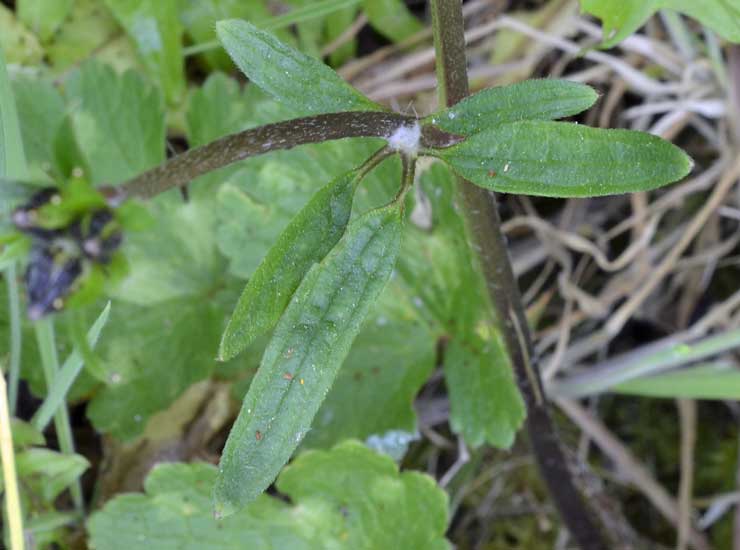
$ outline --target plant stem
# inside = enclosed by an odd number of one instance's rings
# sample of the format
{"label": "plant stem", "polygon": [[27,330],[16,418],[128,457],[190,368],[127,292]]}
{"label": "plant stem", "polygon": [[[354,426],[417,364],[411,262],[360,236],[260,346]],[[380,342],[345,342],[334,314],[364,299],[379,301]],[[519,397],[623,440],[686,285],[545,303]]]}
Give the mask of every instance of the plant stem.
{"label": "plant stem", "polygon": [[19,287],[16,274],[16,266],[14,263],[5,270],[4,275],[7,285],[10,328],[10,349],[9,372],[8,395],[10,414],[14,415],[16,410],[20,375],[20,366],[22,343],[21,320],[19,292]]}
{"label": "plant stem", "polygon": [[0,457],[2,464],[6,509],[6,513],[11,550],[24,550],[24,539],[22,513],[19,496],[15,464],[15,458],[10,421],[10,415],[6,398],[6,386],[4,377],[0,371]]}
{"label": "plant stem", "polygon": [[[574,539],[583,549],[605,549],[609,547],[575,484],[563,452],[548,409],[548,402],[543,390],[538,370],[532,362],[534,351],[530,331],[502,232],[495,194],[476,186],[462,178],[458,178],[458,189],[464,205],[463,209],[471,248],[476,253],[486,284],[489,299],[495,310],[518,386],[527,407],[527,427],[534,454],[555,505]],[[453,105],[469,94],[466,64],[463,21],[460,0],[432,0],[431,4],[440,98],[448,107]]]}
{"label": "plant stem", "polygon": [[[272,151],[289,149],[300,145],[352,137],[369,137],[388,138],[399,126],[416,123],[416,118],[389,112],[341,112],[294,119],[266,125],[229,135],[205,145],[185,152],[113,189],[113,193],[122,190],[125,196],[136,196],[142,198],[149,198],[174,187],[181,186],[201,175],[235,162]],[[432,126],[422,128],[421,146],[426,147],[442,147],[451,145],[459,141],[459,137],[440,131]]]}
{"label": "plant stem", "polygon": [[[53,322],[52,317],[47,317],[38,321],[35,325],[35,330],[46,384],[47,392],[51,392],[59,369],[59,363],[56,346]],[[54,416],[55,428],[61,451],[65,454],[75,454],[74,442],[67,408],[66,404],[59,407]],[[84,512],[84,506],[79,478],[70,488],[75,508],[81,516]]]}

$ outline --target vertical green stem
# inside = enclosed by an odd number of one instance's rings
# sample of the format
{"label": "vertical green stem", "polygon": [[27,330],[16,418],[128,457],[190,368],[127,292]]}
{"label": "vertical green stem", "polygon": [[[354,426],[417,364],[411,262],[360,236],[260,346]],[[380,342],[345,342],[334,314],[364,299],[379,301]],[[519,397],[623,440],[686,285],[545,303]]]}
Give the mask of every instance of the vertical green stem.
{"label": "vertical green stem", "polygon": [[9,407],[11,416],[15,415],[17,403],[20,374],[20,368],[22,341],[21,328],[21,316],[20,309],[19,288],[17,277],[16,266],[12,265],[4,271],[4,276],[7,284],[10,330],[10,354],[9,367],[8,390]]}
{"label": "vertical green stem", "polygon": [[[47,390],[50,392],[59,369],[59,363],[56,346],[54,326],[51,318],[47,317],[36,322],[35,329]],[[58,409],[54,417],[55,428],[61,451],[66,454],[75,454],[74,444],[68,412],[65,404]],[[78,479],[71,487],[72,498],[76,509],[81,516],[84,512],[84,505],[80,483]]]}
{"label": "vertical green stem", "polygon": [[[495,195],[459,177],[458,191],[462,201],[468,237],[472,249],[477,255],[486,283],[489,299],[496,312],[518,386],[527,407],[527,428],[534,454],[556,507],[576,542],[584,549],[605,549],[609,547],[576,486],[560,445],[560,441],[550,416],[548,402],[543,390],[538,370],[532,362],[534,355],[532,341],[517,282],[513,272],[501,226]],[[431,0],[431,6],[437,62],[440,101],[450,107],[469,94],[461,0]]]}

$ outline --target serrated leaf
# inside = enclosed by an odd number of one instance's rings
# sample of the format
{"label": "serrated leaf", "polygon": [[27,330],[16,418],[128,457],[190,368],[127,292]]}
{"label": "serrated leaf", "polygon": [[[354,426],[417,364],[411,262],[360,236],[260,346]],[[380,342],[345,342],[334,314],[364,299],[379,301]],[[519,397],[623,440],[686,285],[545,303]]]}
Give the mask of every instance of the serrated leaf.
{"label": "serrated leaf", "polygon": [[503,342],[494,336],[484,339],[473,333],[466,335],[459,334],[450,341],[444,354],[444,373],[450,401],[450,423],[454,432],[462,435],[467,444],[475,449],[485,443],[500,448],[508,449],[513,443],[517,432],[524,420],[526,412],[523,401],[517,389]]}
{"label": "serrated leaf", "polygon": [[19,453],[16,458],[18,478],[23,479],[26,489],[43,499],[45,503],[51,504],[62,491],[74,483],[89,466],[88,461],[80,455],[74,454],[64,454],[46,449],[32,448]]}
{"label": "serrated leaf", "polygon": [[182,51],[182,37],[183,31],[179,16],[179,0],[105,0],[105,2],[136,45],[143,63],[151,77],[159,82],[169,103],[177,104],[185,90],[184,62]]}
{"label": "serrated leaf", "polygon": [[14,13],[4,5],[0,3],[0,49],[4,51],[8,63],[16,63],[28,65],[38,65],[41,61],[44,52],[35,35],[31,32],[16,18]]}
{"label": "serrated leaf", "polygon": [[[135,62],[135,51],[116,47],[119,44],[128,45],[129,41],[123,33],[110,11],[98,0],[74,0],[70,13],[57,30],[52,41],[46,46],[46,52],[52,67],[55,71],[62,71],[94,55],[99,59],[105,58],[108,62],[113,63],[118,70],[129,69]],[[112,59],[110,53],[115,54]]]}
{"label": "serrated leaf", "polygon": [[[294,505],[290,505],[278,498],[262,495],[251,505],[232,516],[219,521],[213,521],[210,496],[210,489],[216,477],[216,468],[207,464],[160,464],[154,468],[145,483],[146,494],[129,494],[117,496],[92,516],[88,524],[91,545],[100,550],[125,550],[147,544],[158,550],[232,550],[236,548],[254,550],[272,550],[278,548],[294,550],[321,550],[329,548],[449,548],[443,537],[447,519],[447,503],[445,493],[436,487],[432,479],[419,473],[400,473],[390,459],[378,455],[354,442],[348,442],[327,453],[304,455],[296,459],[285,488]],[[337,505],[342,496],[342,484],[351,469],[353,473],[351,492]],[[392,537],[398,546],[383,544]],[[369,545],[353,545],[357,541],[368,541]],[[325,487],[309,486],[323,481]],[[304,460],[308,461],[308,472],[303,468]],[[380,489],[388,490],[388,494],[378,494]]]}
{"label": "serrated leaf", "polygon": [[246,21],[236,20],[227,20],[216,23],[217,33],[221,42],[238,67],[253,82],[283,104],[305,114],[314,114],[362,110],[382,110],[382,108],[368,99],[344,81],[330,68],[318,60],[302,53],[281,42],[271,34],[261,30]]}
{"label": "serrated leaf", "polygon": [[573,115],[590,108],[599,96],[590,86],[565,80],[545,79],[533,79],[510,85],[485,89],[464,99],[452,107],[426,118],[423,122],[429,122],[448,132],[463,135],[470,135],[501,124],[525,120],[552,120]]}
{"label": "serrated leaf", "polygon": [[394,42],[399,42],[422,30],[424,28],[421,22],[413,15],[409,11],[403,1],[399,0],[364,0],[363,5],[364,11],[367,16],[370,23],[377,32]]}
{"label": "serrated leaf", "polygon": [[44,42],[50,39],[68,15],[75,0],[57,0],[53,2],[49,2],[46,0],[18,0],[16,7],[19,18]]}
{"label": "serrated leaf", "polygon": [[432,477],[416,472],[398,473],[398,468],[389,457],[374,453],[361,444],[351,440],[338,445],[330,451],[311,451],[304,453],[282,472],[277,482],[277,488],[299,502],[306,502],[310,499],[322,498],[333,510],[346,510],[340,535],[346,548],[401,548],[446,549],[450,547],[444,536],[447,520],[447,496],[436,485]]}
{"label": "serrated leaf", "polygon": [[581,0],[582,10],[602,20],[604,39],[601,47],[612,47],[637,30],[659,9],[672,9],[686,14],[697,19],[728,40],[740,43],[740,4],[726,0],[703,0],[699,3],[695,0]]}
{"label": "serrated leaf", "polygon": [[248,127],[253,117],[253,111],[256,101],[250,96],[248,90],[254,87],[249,86],[242,92],[237,81],[219,72],[213,72],[208,78],[201,88],[194,91],[190,97],[186,115],[188,138],[189,144],[193,147],[202,145],[228,134],[235,133]]}
{"label": "serrated leaf", "polygon": [[[187,33],[195,44],[202,44],[216,40],[215,25],[218,20],[235,18],[255,21],[268,19],[271,15],[266,3],[260,0],[256,1],[230,0],[185,0],[181,8],[181,19]],[[201,54],[211,68],[225,70],[234,69],[227,54],[218,48]]]}
{"label": "serrated leaf", "polygon": [[374,309],[374,316],[367,320],[355,341],[333,385],[321,407],[303,443],[305,447],[328,447],[350,437],[364,439],[372,437],[376,440],[388,434],[399,433],[414,434],[417,429],[413,400],[434,369],[436,356],[436,345],[434,334],[416,319],[396,315],[387,307]]}
{"label": "serrated leaf", "polygon": [[693,162],[681,149],[662,139],[647,133],[619,129],[605,130],[567,123],[543,121],[521,121],[498,126],[468,137],[463,143],[434,152],[450,164],[454,170],[477,185],[499,192],[555,197],[590,197],[651,190],[682,178],[691,170]]}
{"label": "serrated leaf", "polygon": [[316,264],[306,275],[276,327],[259,369],[244,400],[240,414],[232,429],[221,458],[219,476],[214,495],[217,511],[224,516],[233,513],[255,498],[268,487],[303,438],[340,367],[370,308],[388,280],[398,253],[402,223],[399,205],[393,205],[366,213],[350,225],[342,239],[320,264]]}
{"label": "serrated leaf", "polygon": [[160,197],[148,205],[154,224],[145,231],[128,232],[124,250],[129,264],[129,275],[114,289],[114,295],[121,300],[142,305],[151,305],[174,299],[206,294],[216,287],[225,270],[225,263],[215,246],[215,201],[203,199],[194,200],[184,203],[175,195]]}
{"label": "serrated leaf", "polygon": [[354,195],[361,171],[356,169],[342,175],[317,192],[309,202],[296,216],[285,229],[260,265],[250,278],[236,306],[223,335],[219,351],[220,359],[224,360],[232,358],[246,348],[255,337],[271,329],[280,317],[302,279],[313,264],[321,261],[337,243],[345,231],[351,212]]}
{"label": "serrated leaf", "polygon": [[159,303],[152,308],[114,302],[108,326],[97,348],[104,373],[95,373],[106,385],[96,393],[87,410],[87,415],[97,429],[121,440],[130,440],[142,432],[150,416],[166,408],[192,384],[208,377],[215,366],[215,354],[222,325],[223,311],[207,297],[189,296]]}
{"label": "serrated leaf", "polygon": [[161,96],[155,88],[146,84],[136,72],[128,71],[121,75],[116,74],[110,67],[91,61],[84,64],[69,80],[66,86],[67,100],[73,106],[72,123],[75,137],[90,171],[88,178],[95,184],[121,182],[164,161],[165,125],[163,106]]}
{"label": "serrated leaf", "polygon": [[64,100],[61,95],[51,82],[44,80],[23,75],[19,75],[13,82],[13,88],[20,120],[24,147],[27,157],[32,179],[41,179],[49,171],[61,171],[57,164],[54,144],[67,115]]}

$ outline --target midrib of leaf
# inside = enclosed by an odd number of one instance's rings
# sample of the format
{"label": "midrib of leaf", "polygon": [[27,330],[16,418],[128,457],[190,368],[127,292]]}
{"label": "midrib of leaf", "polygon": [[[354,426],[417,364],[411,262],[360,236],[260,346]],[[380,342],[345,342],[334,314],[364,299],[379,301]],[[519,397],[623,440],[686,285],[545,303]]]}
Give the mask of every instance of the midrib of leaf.
{"label": "midrib of leaf", "polygon": [[[323,311],[322,315],[315,325],[317,327],[303,351],[301,361],[296,369],[296,377],[302,371],[306,364],[309,354],[321,332],[318,327],[323,326],[334,302],[337,296],[343,289],[343,285],[338,285],[332,293],[328,305]],[[356,262],[371,245],[379,238],[382,227],[379,227],[356,255],[352,265],[355,265]],[[366,277],[361,296],[357,303],[362,301],[365,297],[370,283],[377,270],[375,269],[372,276]],[[294,384],[287,392],[283,392],[279,400],[277,409],[281,409],[286,398],[293,393],[295,386]],[[275,361],[285,354],[287,347],[287,342],[275,356]],[[320,280],[317,275],[310,290],[313,291]],[[352,319],[356,318],[357,309],[352,310]],[[346,270],[342,280],[347,280],[349,274]],[[268,428],[272,426],[273,417],[268,425]],[[384,253],[388,246],[384,247]],[[325,264],[323,261],[318,265]]]}

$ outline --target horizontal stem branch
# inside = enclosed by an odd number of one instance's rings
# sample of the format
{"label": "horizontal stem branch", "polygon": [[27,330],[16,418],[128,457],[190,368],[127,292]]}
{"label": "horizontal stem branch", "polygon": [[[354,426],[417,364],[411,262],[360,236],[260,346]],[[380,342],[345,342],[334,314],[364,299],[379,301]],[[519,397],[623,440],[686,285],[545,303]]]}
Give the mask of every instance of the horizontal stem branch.
{"label": "horizontal stem branch", "polygon": [[[360,111],[325,114],[289,120],[262,126],[226,136],[200,147],[189,150],[146,172],[137,176],[118,187],[115,192],[122,191],[125,197],[130,196],[149,198],[174,187],[181,186],[200,176],[238,161],[273,151],[289,149],[300,145],[354,137],[370,137],[387,138],[402,125],[410,125],[419,123],[416,118],[389,112],[364,112]],[[460,141],[460,137],[442,131],[428,124],[422,130],[421,145],[425,147],[445,147]]]}

